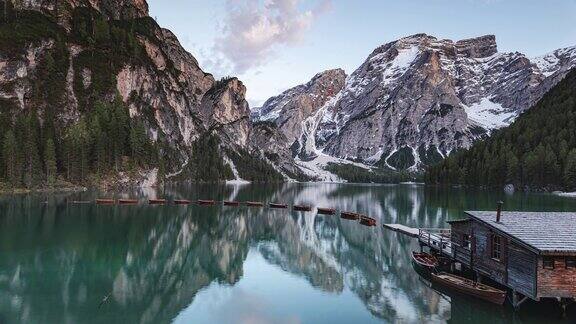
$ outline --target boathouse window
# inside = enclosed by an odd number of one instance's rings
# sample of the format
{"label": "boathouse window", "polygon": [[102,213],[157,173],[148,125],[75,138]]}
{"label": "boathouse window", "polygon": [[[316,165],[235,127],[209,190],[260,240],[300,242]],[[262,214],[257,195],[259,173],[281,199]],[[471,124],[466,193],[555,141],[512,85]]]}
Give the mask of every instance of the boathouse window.
{"label": "boathouse window", "polygon": [[543,268],[546,269],[554,269],[554,258],[550,257],[544,257],[543,260]]}
{"label": "boathouse window", "polygon": [[468,234],[463,234],[462,239],[462,246],[467,249],[470,249],[470,235]]}
{"label": "boathouse window", "polygon": [[497,235],[493,234],[492,237],[491,253],[491,257],[496,260],[501,260],[501,237]]}
{"label": "boathouse window", "polygon": [[567,269],[570,268],[576,268],[576,257],[566,257],[565,262],[565,266]]}

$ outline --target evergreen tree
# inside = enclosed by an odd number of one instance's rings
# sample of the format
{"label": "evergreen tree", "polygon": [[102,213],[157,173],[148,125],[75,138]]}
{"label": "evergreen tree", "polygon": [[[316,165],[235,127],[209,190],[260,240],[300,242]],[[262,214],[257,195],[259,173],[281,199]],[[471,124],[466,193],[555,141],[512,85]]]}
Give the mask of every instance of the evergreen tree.
{"label": "evergreen tree", "polygon": [[166,169],[164,156],[161,150],[158,150],[159,154],[158,155],[158,163],[157,182],[159,186],[163,186],[166,176]]}
{"label": "evergreen tree", "polygon": [[514,184],[518,184],[520,180],[519,173],[520,169],[519,162],[518,158],[511,152],[510,151],[507,155],[507,159],[506,178],[508,183]]}
{"label": "evergreen tree", "polygon": [[65,139],[66,162],[67,176],[68,180],[84,182],[89,172],[89,162],[88,158],[89,148],[89,136],[84,119],[81,119],[80,121],[68,129]]}
{"label": "evergreen tree", "polygon": [[55,185],[56,181],[57,166],[56,163],[56,153],[54,144],[52,139],[48,139],[46,143],[44,161],[45,159],[45,165],[47,184],[49,187],[53,187]]}
{"label": "evergreen tree", "polygon": [[25,183],[28,188],[32,188],[36,186],[41,182],[42,176],[42,171],[38,141],[38,133],[40,129],[36,110],[33,110],[26,119],[26,137],[24,150],[25,162]]}
{"label": "evergreen tree", "polygon": [[16,138],[12,130],[7,131],[5,136],[3,145],[4,165],[6,177],[9,183],[14,187],[18,186],[20,185],[20,181],[18,169],[18,162],[16,158],[17,154],[17,145]]}
{"label": "evergreen tree", "polygon": [[569,152],[567,159],[566,166],[564,172],[564,178],[563,176],[565,187],[569,190],[576,190],[576,149],[574,149]]}
{"label": "evergreen tree", "polygon": [[130,130],[130,139],[131,153],[134,163],[138,166],[143,166],[147,165],[151,152],[148,143],[149,141],[143,123],[140,120],[134,121]]}
{"label": "evergreen tree", "polygon": [[94,20],[94,38],[97,43],[102,43],[108,41],[110,38],[110,30],[109,25],[106,19],[102,17]]}

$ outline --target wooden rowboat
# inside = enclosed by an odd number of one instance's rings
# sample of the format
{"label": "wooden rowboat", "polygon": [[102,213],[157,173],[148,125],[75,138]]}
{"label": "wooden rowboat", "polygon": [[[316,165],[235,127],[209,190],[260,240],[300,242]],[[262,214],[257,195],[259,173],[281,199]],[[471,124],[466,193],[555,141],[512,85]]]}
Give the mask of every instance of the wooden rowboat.
{"label": "wooden rowboat", "polygon": [[149,199],[149,204],[152,205],[162,205],[166,204],[166,200],[164,199]]}
{"label": "wooden rowboat", "polygon": [[138,200],[134,199],[119,199],[118,202],[119,204],[124,205],[133,205],[138,204]]}
{"label": "wooden rowboat", "polygon": [[205,200],[199,199],[201,200],[197,200],[198,205],[202,205],[206,206],[210,205],[214,205],[217,203],[213,200]]}
{"label": "wooden rowboat", "polygon": [[347,212],[345,211],[340,213],[340,217],[344,219],[351,220],[358,220],[360,217],[360,215],[356,213],[352,212]]}
{"label": "wooden rowboat", "polygon": [[72,201],[72,204],[89,204],[92,202],[90,201]]}
{"label": "wooden rowboat", "polygon": [[111,205],[115,204],[115,200],[113,199],[96,199],[96,204],[103,205]]}
{"label": "wooden rowboat", "polygon": [[319,214],[328,215],[334,215],[336,212],[336,210],[331,208],[322,208],[318,207],[317,209],[317,213]]}
{"label": "wooden rowboat", "polygon": [[246,205],[250,207],[262,207],[265,205],[262,202],[248,201],[244,203],[246,204]]}
{"label": "wooden rowboat", "polygon": [[271,208],[280,209],[286,209],[289,207],[285,204],[273,203],[269,203],[269,207]]}
{"label": "wooden rowboat", "polygon": [[188,205],[192,202],[190,200],[186,200],[178,199],[179,200],[174,200],[174,204],[179,205]]}
{"label": "wooden rowboat", "polygon": [[435,268],[439,264],[438,259],[434,256],[423,252],[421,253],[413,251],[412,254],[412,259],[414,263],[418,266],[427,270],[431,270]]}
{"label": "wooden rowboat", "polygon": [[294,205],[293,208],[294,211],[299,211],[308,212],[312,210],[312,208],[311,206],[303,205]]}
{"label": "wooden rowboat", "polygon": [[369,226],[371,227],[376,226],[376,219],[363,215],[361,215],[360,218],[360,224],[361,224],[365,226]]}
{"label": "wooden rowboat", "polygon": [[506,292],[484,284],[476,282],[472,280],[447,273],[441,273],[437,274],[431,273],[431,280],[433,282],[454,290],[460,293],[472,296],[495,304],[502,305],[505,301],[507,293]]}
{"label": "wooden rowboat", "polygon": [[224,205],[227,206],[239,206],[240,204],[240,202],[236,201],[224,201]]}

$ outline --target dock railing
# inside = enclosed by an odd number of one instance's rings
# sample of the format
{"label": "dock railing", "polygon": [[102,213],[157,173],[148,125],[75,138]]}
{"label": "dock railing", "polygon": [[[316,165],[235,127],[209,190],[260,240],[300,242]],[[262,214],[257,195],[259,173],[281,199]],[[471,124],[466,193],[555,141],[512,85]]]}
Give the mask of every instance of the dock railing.
{"label": "dock railing", "polygon": [[451,257],[453,256],[452,244],[451,239],[451,229],[429,228],[420,228],[418,238],[421,244],[425,245],[432,249],[436,250]]}

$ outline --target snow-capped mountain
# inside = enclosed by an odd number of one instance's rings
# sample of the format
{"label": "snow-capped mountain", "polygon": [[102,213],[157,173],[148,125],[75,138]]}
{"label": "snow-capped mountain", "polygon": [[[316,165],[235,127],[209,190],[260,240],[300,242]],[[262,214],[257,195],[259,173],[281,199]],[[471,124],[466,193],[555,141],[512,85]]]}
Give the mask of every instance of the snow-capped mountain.
{"label": "snow-capped mountain", "polygon": [[[317,156],[337,158],[398,169],[416,168],[446,156],[454,149],[469,147],[475,140],[487,136],[492,130],[509,125],[520,113],[533,105],[576,64],[576,47],[561,49],[540,57],[531,59],[520,53],[498,53],[495,36],[490,35],[461,41],[443,40],[424,34],[416,34],[381,46],[374,50],[363,64],[346,78],[342,87],[343,73],[326,72],[318,75],[306,85],[295,87],[267,101],[263,107],[253,113],[254,120],[274,122],[292,144],[296,157],[312,159]],[[324,96],[313,105],[301,99],[318,95],[317,90],[310,86],[323,75],[334,80],[322,79],[324,84],[336,84],[330,97]]]}

